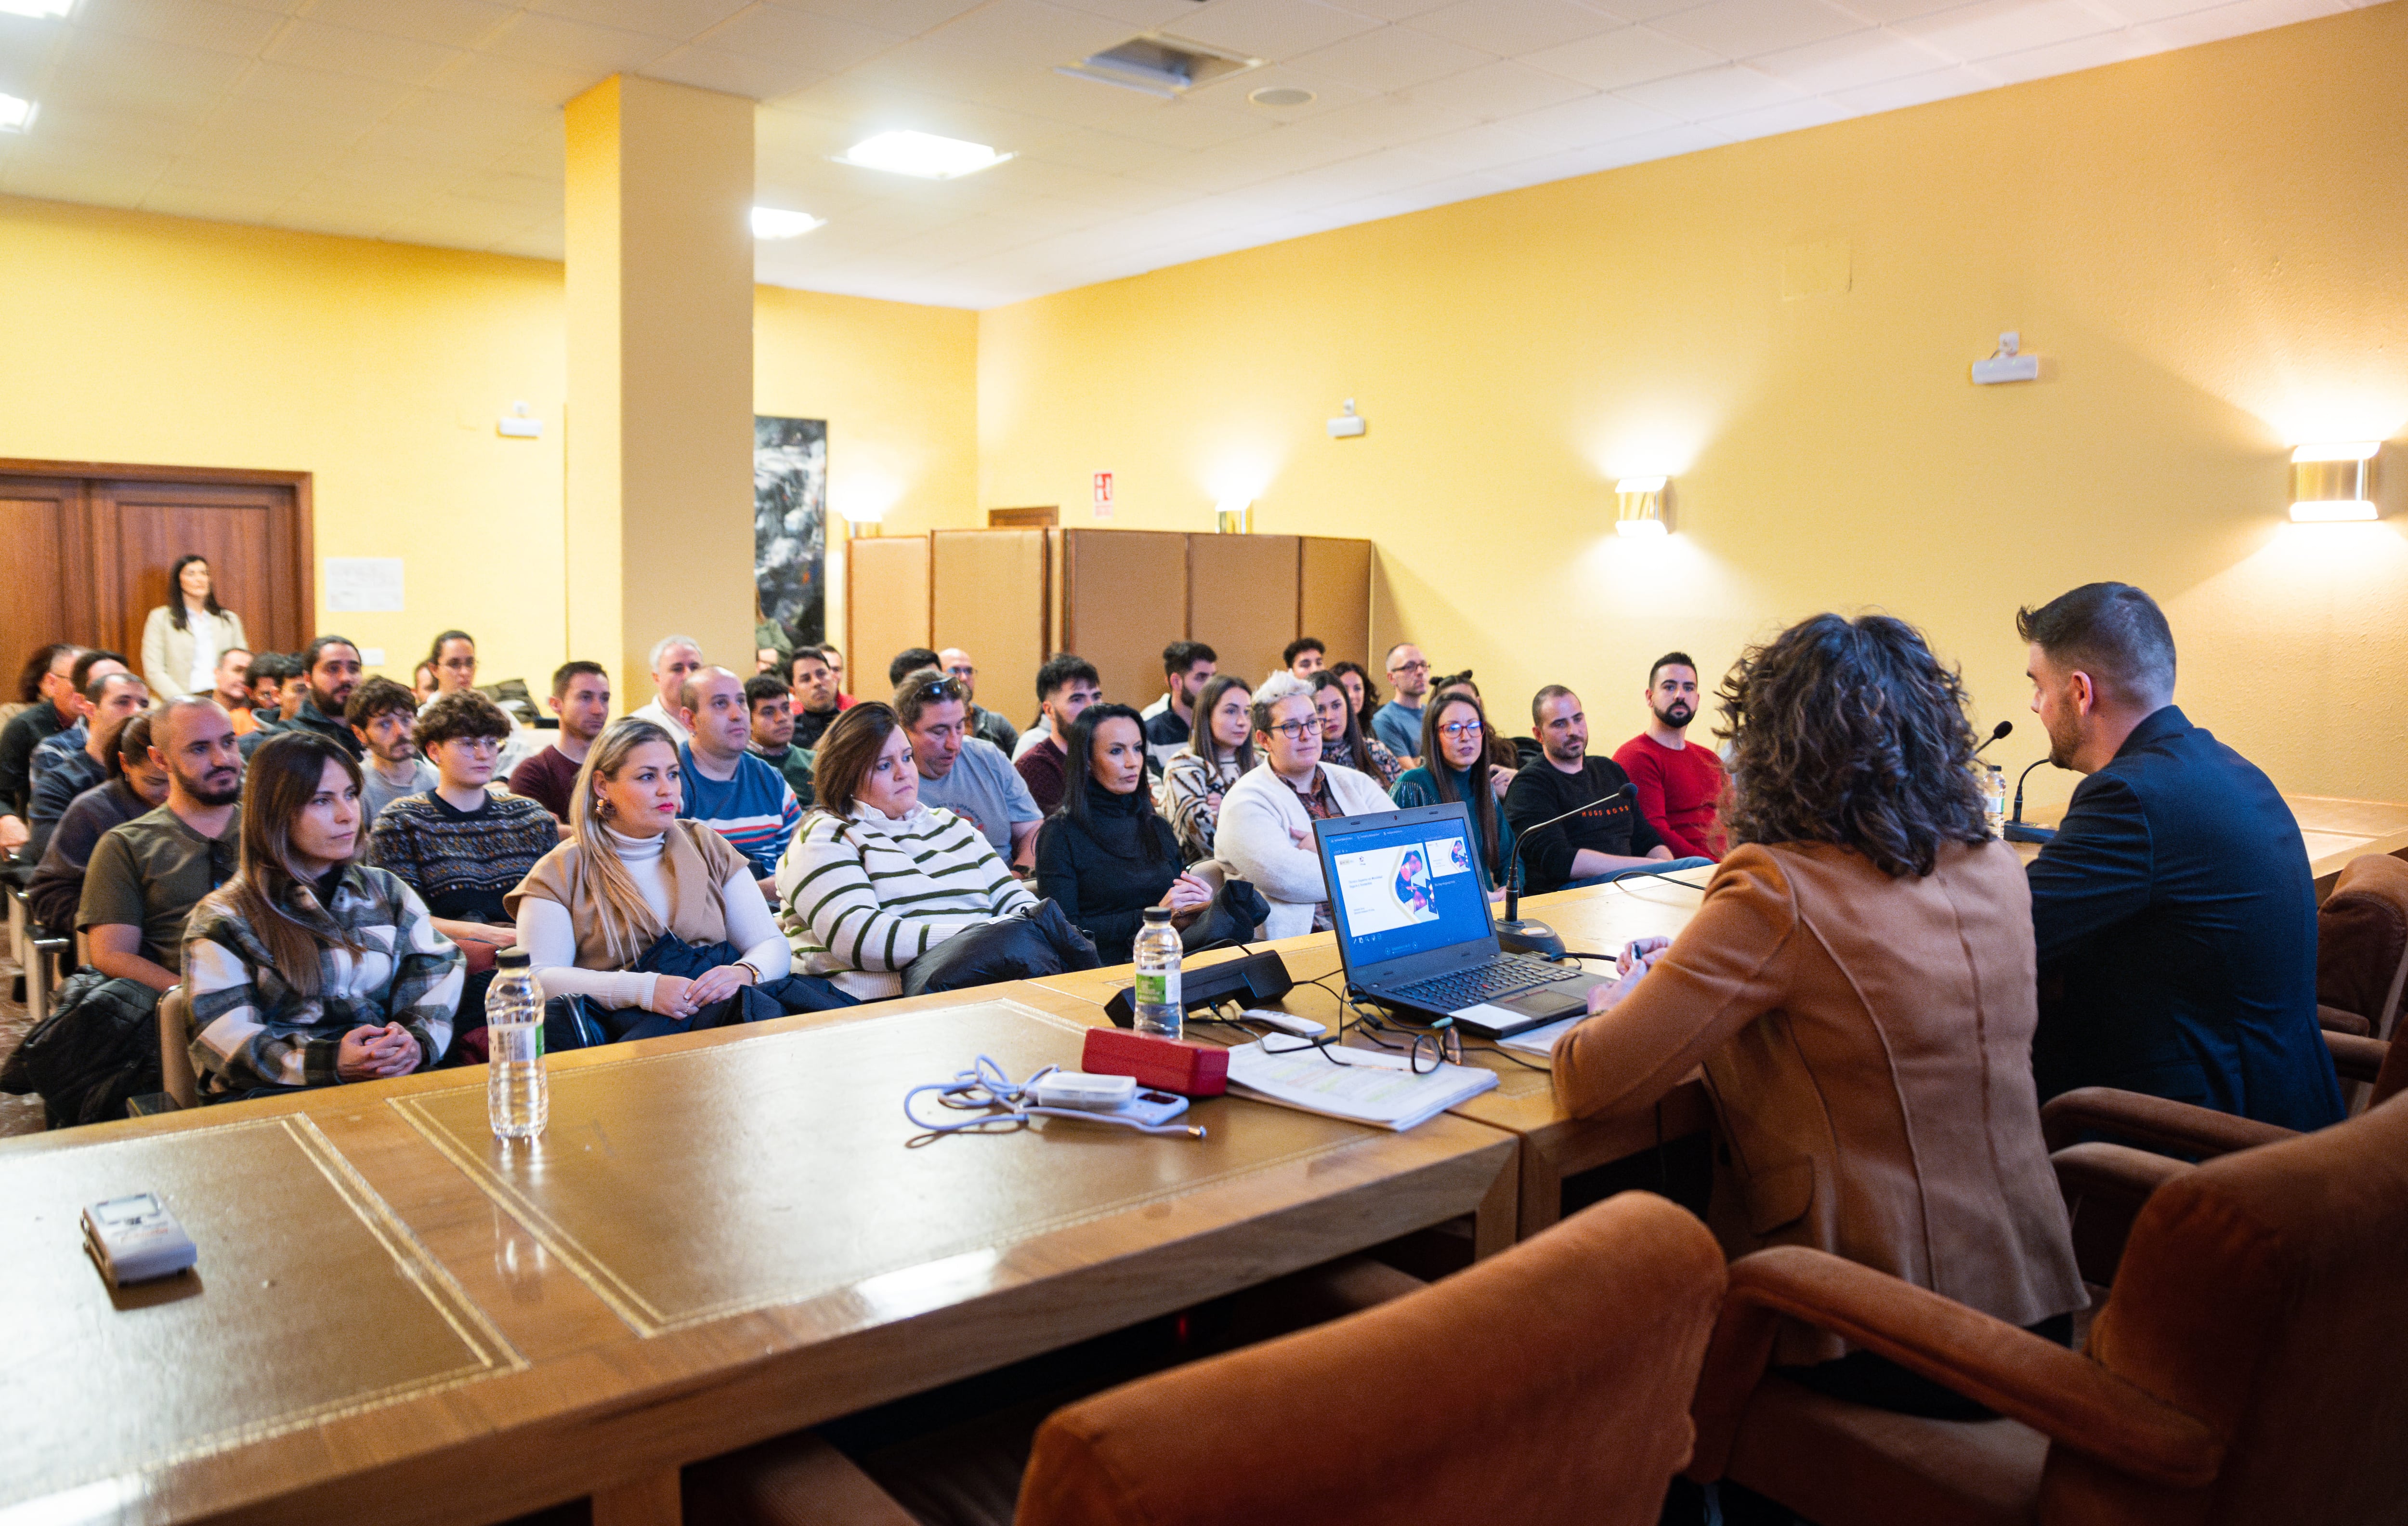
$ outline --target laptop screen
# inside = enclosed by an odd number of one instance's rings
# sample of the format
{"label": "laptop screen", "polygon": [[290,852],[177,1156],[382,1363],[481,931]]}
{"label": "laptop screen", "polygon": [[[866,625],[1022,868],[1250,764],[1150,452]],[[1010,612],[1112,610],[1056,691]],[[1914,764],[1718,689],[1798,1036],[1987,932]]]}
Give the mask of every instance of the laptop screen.
{"label": "laptop screen", "polygon": [[1472,849],[1464,805],[1458,803],[1408,813],[1413,820],[1354,829],[1354,822],[1329,822],[1321,828],[1323,857],[1350,967],[1369,965],[1486,939],[1492,930],[1479,876],[1470,858]]}

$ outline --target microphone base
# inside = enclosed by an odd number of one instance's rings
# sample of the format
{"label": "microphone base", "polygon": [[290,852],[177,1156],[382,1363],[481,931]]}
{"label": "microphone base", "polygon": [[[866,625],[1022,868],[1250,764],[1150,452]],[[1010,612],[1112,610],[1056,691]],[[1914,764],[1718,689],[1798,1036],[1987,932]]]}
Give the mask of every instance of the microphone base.
{"label": "microphone base", "polygon": [[1516,919],[1498,923],[1495,929],[1500,946],[1504,952],[1535,954],[1551,959],[1560,959],[1566,951],[1562,938],[1544,923],[1534,919]]}
{"label": "microphone base", "polygon": [[2010,821],[2002,828],[2002,837],[2005,842],[2036,844],[2043,844],[2053,840],[2056,834],[2053,828]]}

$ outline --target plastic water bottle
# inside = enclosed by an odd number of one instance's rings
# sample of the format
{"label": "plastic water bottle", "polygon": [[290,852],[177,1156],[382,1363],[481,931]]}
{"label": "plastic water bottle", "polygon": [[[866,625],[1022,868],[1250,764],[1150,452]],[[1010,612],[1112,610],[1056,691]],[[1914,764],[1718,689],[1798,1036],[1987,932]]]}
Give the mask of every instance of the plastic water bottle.
{"label": "plastic water bottle", "polygon": [[2006,819],[2006,786],[2002,770],[1996,764],[1977,764],[1978,779],[1983,794],[1987,827],[1993,838],[2002,837]]}
{"label": "plastic water bottle", "polygon": [[488,1087],[489,1123],[495,1136],[505,1139],[531,1139],[542,1133],[548,1118],[548,1087],[543,1050],[543,995],[531,971],[528,953],[515,946],[500,951],[486,1000],[490,1063]]}
{"label": "plastic water bottle", "polygon": [[1150,907],[1144,913],[1144,926],[1135,941],[1135,1030],[1140,1033],[1176,1041],[1182,1036],[1183,1017],[1181,968],[1182,941],[1167,908]]}

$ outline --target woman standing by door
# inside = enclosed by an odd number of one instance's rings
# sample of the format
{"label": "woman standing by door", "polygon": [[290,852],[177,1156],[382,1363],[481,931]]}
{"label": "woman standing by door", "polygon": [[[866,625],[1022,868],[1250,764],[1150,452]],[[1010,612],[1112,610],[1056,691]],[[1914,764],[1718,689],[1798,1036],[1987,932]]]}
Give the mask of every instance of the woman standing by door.
{"label": "woman standing by door", "polygon": [[222,609],[215,595],[210,566],[199,554],[179,556],[170,570],[170,601],[149,612],[141,642],[143,675],[154,697],[163,701],[209,695],[215,690],[214,670],[222,653],[250,646],[239,614]]}

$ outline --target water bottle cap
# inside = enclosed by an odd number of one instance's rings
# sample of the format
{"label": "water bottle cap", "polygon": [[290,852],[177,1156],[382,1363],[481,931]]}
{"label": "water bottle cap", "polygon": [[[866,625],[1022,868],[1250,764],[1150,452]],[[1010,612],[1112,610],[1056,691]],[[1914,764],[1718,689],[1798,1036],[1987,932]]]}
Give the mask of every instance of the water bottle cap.
{"label": "water bottle cap", "polygon": [[530,955],[521,947],[513,945],[498,951],[495,957],[496,966],[502,968],[524,968],[530,965]]}
{"label": "water bottle cap", "polygon": [[1156,906],[1145,908],[1143,915],[1145,922],[1151,925],[1168,922],[1171,914],[1168,908]]}

